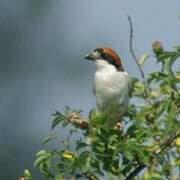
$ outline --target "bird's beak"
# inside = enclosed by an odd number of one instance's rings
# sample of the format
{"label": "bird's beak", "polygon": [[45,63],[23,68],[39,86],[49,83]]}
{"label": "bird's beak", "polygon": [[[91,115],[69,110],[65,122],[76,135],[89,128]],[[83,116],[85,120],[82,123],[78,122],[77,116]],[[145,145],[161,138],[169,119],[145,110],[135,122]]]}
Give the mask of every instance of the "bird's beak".
{"label": "bird's beak", "polygon": [[95,58],[93,54],[92,53],[90,54],[85,56],[84,58],[88,60],[95,60]]}

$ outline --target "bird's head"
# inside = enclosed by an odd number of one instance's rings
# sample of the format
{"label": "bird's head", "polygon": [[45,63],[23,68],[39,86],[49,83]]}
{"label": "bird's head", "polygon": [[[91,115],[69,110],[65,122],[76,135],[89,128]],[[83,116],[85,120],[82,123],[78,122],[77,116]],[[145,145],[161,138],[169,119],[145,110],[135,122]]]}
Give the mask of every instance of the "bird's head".
{"label": "bird's head", "polygon": [[121,61],[121,60],[117,54],[113,49],[105,47],[106,48],[98,48],[94,50],[88,55],[85,56],[85,59],[91,60],[95,62],[98,65],[96,66],[100,66],[101,68],[109,66],[113,66],[115,67],[117,71],[124,71]]}

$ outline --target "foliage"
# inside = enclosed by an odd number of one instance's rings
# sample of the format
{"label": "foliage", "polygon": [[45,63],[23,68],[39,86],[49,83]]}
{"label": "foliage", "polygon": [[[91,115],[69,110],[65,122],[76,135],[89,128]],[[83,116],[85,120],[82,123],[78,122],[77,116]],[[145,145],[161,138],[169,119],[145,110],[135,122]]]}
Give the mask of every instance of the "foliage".
{"label": "foliage", "polygon": [[[141,61],[141,65],[147,59],[154,60],[161,65],[161,70],[148,74],[146,83],[145,84],[135,77],[132,81],[133,85],[132,98],[136,98],[136,103],[129,105],[128,111],[123,120],[118,127],[110,129],[103,125],[107,118],[108,118],[92,109],[87,120],[81,116],[81,112],[76,110],[72,111],[67,107],[64,114],[57,111],[53,114],[54,118],[52,125],[52,130],[61,124],[69,133],[62,143],[61,149],[43,150],[37,152],[34,166],[40,169],[41,173],[48,179],[53,179],[57,180],[64,179],[78,179],[80,178],[93,180],[98,179],[130,179],[134,178],[147,180],[152,179],[160,180],[163,179],[172,179],[179,175],[180,171],[180,92],[179,88],[180,82],[180,69],[173,68],[174,63],[178,60],[180,53],[179,47],[172,51],[164,51],[160,42],[153,43],[154,58],[146,54]],[[57,138],[55,134],[51,134],[42,142],[47,143]],[[139,177],[136,176],[144,169],[146,171]],[[71,149],[69,145],[72,145]]]}

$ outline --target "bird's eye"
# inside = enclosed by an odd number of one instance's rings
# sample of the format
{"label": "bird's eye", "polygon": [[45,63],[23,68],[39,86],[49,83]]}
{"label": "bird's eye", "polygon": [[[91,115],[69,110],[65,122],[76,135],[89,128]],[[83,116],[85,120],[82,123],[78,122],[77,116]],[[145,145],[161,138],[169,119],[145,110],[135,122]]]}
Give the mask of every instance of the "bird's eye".
{"label": "bird's eye", "polygon": [[102,58],[107,58],[107,54],[102,52],[101,55]]}

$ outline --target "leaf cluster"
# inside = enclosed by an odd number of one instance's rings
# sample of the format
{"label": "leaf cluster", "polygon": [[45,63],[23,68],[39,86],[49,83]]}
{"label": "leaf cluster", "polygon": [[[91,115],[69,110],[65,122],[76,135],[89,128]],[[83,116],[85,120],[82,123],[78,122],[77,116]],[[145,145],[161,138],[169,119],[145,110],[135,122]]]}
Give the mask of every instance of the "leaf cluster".
{"label": "leaf cluster", "polygon": [[[51,128],[62,125],[66,129],[68,129],[69,133],[64,141],[67,144],[61,142],[62,147],[48,151],[44,150],[39,151],[36,155],[36,159],[34,166],[39,168],[42,174],[48,179],[78,179],[80,178],[93,180],[98,179],[128,179],[134,178],[147,180],[150,179],[172,179],[179,176],[180,170],[180,144],[178,140],[180,136],[180,69],[175,70],[174,64],[179,60],[180,54],[179,47],[172,51],[164,51],[163,48],[154,50],[155,59],[148,56],[149,60],[154,60],[161,65],[160,70],[147,75],[147,82],[145,83],[136,78],[132,79],[133,88],[132,93],[132,98],[137,98],[139,103],[130,104],[127,112],[120,128],[109,128],[104,126],[104,122],[109,118],[93,109],[90,113],[87,121],[81,119],[81,112],[77,110],[72,110],[67,107],[64,113],[57,111],[53,114],[54,119]],[[57,138],[55,134],[51,134],[42,141],[46,144]],[[138,178],[137,176],[140,170],[146,168],[145,174]],[[74,143],[73,136],[79,137]],[[70,149],[68,144],[73,144],[73,147]],[[82,126],[82,122],[86,122],[86,126]],[[76,119],[74,122],[70,117]],[[158,48],[161,46],[158,43]],[[69,116],[73,114],[74,116]]]}

